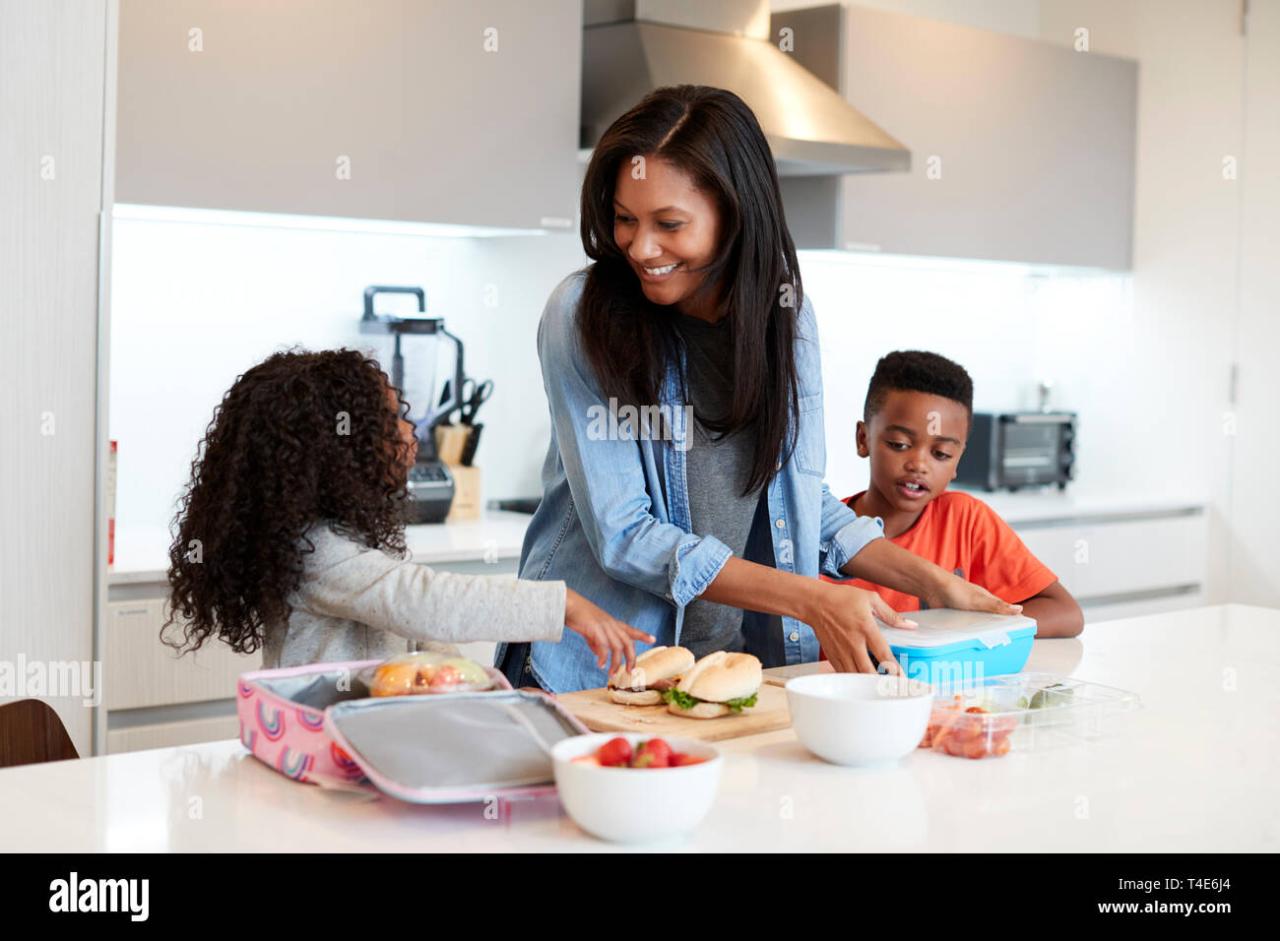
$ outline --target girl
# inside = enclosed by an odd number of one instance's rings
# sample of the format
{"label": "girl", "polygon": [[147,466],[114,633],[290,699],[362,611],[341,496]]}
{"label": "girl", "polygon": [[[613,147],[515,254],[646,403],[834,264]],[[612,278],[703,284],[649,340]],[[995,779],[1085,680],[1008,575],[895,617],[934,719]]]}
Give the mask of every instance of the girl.
{"label": "girl", "polygon": [[[702,655],[718,650],[750,650],[771,666],[817,660],[819,640],[838,671],[872,671],[874,657],[892,671],[897,665],[872,615],[894,626],[911,626],[872,593],[821,582],[815,576],[858,577],[910,593],[936,606],[1015,613],[1016,608],[883,539],[878,519],[860,517],[831,496],[826,484],[822,385],[815,317],[804,292],[768,143],[752,111],[730,91],[687,85],[655,90],[609,128],[594,149],[581,192],[581,237],[592,265],[567,277],[550,297],[539,328],[539,350],[553,431],[543,474],[544,495],[525,540],[520,573],[529,578],[563,578],[616,616]],[[583,644],[570,637],[561,645],[506,646],[499,661],[509,677],[556,692],[602,686],[605,678]],[[603,422],[600,410],[656,416],[655,422]]]}
{"label": "girl", "polygon": [[[214,635],[242,654],[262,649],[264,667],[385,658],[435,642],[534,640],[557,643],[566,625],[597,658],[598,666],[634,665],[634,640],[654,641],[651,636],[621,623],[557,581],[538,583],[499,577],[438,573],[407,560],[401,509],[418,446],[405,404],[373,358],[347,350],[277,353],[239,377],[217,409],[192,466],[192,477],[182,499],[169,561],[173,611],[161,634],[166,643],[181,650],[195,650]],[[182,641],[164,637],[177,622],[182,623]]]}

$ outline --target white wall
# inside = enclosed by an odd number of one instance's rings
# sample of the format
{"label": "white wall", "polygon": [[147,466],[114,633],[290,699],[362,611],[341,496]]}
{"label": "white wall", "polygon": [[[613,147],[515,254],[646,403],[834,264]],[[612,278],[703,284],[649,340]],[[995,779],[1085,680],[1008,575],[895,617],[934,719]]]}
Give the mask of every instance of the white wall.
{"label": "white wall", "polygon": [[[536,495],[549,426],[535,348],[536,323],[554,284],[585,261],[575,236],[454,239],[118,219],[115,225],[111,435],[120,441],[117,526],[163,527],[170,520],[197,443],[219,398],[239,373],[274,350],[296,343],[313,348],[348,344],[388,354],[389,342],[357,333],[361,292],[368,283],[422,284],[432,310],[467,343],[467,371],[496,379],[496,394],[482,414],[486,427],[479,455],[488,498]],[[837,492],[852,492],[865,484],[865,467],[853,451],[853,429],[875,361],[891,349],[928,348],[958,359],[975,378],[977,407],[994,410],[1031,407],[1039,380],[1055,382],[1055,404],[1082,411],[1080,489],[1129,486],[1130,464],[1109,457],[1126,452],[1147,365],[1125,275],[1033,276],[1024,266],[887,259],[804,251],[801,268],[818,316],[824,348],[830,483]],[[1160,482],[1149,476],[1145,489],[1186,492],[1202,484],[1194,476],[1176,472]],[[1129,367],[1098,372],[1097,337],[1105,335],[1111,355]],[[489,287],[496,289],[497,306],[485,304]]]}
{"label": "white wall", "polygon": [[[547,439],[546,411],[534,344],[537,319],[554,284],[584,260],[577,239],[564,235],[465,239],[118,218],[114,225],[113,303],[110,434],[119,441],[117,524],[120,529],[167,527],[199,440],[219,399],[239,374],[275,350],[297,344],[314,349],[344,345],[376,351],[389,367],[390,341],[358,333],[363,288],[369,284],[421,285],[426,289],[429,313],[438,313],[466,345],[467,373],[496,379],[494,396],[478,417],[486,424],[476,462],[484,468],[485,498],[538,494],[538,467]],[[411,404],[418,410],[422,403],[413,376],[425,359],[414,339],[403,341]],[[379,312],[416,309],[412,298],[379,299]]]}
{"label": "white wall", "polygon": [[[1133,488],[1130,465],[1115,456],[1131,453],[1130,428],[1148,367],[1132,309],[1130,277],[1122,274],[1036,274],[1016,265],[936,262],[820,252],[801,252],[801,271],[817,314],[823,350],[829,483],[836,494],[847,495],[866,487],[867,463],[855,455],[853,433],[877,358],[894,349],[927,349],[953,358],[969,371],[975,383],[975,409],[986,411],[1035,408],[1040,381],[1053,383],[1051,405],[1080,412],[1076,492],[1107,493]],[[1177,472],[1166,475],[1150,474],[1140,495],[1193,496],[1203,491],[1203,480]],[[1098,370],[1098,347],[1107,346],[1108,356],[1133,364],[1129,369]]]}
{"label": "white wall", "polygon": [[1116,451],[1112,464],[1127,466],[1133,486],[1145,486],[1150,475],[1194,481],[1212,498],[1210,600],[1239,598],[1242,585],[1229,586],[1231,530],[1230,463],[1237,442],[1225,434],[1230,372],[1239,301],[1237,270],[1240,257],[1240,181],[1223,175],[1223,157],[1242,154],[1245,40],[1240,32],[1240,3],[1232,0],[1041,0],[1041,31],[1046,40],[1069,45],[1078,28],[1088,29],[1091,50],[1134,58],[1139,62],[1139,100],[1133,279],[1134,357],[1126,356],[1104,341],[1093,348],[1099,375],[1132,369],[1136,378],[1124,404],[1125,451]]}

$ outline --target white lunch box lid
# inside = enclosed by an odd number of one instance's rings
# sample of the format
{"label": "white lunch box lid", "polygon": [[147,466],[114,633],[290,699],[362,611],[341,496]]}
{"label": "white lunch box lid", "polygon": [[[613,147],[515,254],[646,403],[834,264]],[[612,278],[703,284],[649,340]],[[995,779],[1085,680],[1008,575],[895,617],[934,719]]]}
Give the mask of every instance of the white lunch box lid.
{"label": "white lunch box lid", "polygon": [[975,642],[989,648],[1008,644],[1015,632],[1025,635],[1027,629],[1034,633],[1037,622],[1023,615],[1002,615],[950,609],[927,609],[913,612],[904,612],[904,616],[918,624],[916,629],[887,627],[881,623],[882,633],[892,646],[911,648],[930,648],[969,642]]}

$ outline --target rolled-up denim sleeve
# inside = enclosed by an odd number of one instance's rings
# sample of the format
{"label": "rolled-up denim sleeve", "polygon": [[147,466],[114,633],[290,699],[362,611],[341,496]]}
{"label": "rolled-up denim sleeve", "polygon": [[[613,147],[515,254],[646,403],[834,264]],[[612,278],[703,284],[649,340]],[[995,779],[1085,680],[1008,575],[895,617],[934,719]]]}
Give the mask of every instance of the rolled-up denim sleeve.
{"label": "rolled-up denim sleeve", "polygon": [[658,520],[651,511],[653,499],[646,481],[640,442],[631,437],[602,433],[607,427],[608,403],[581,348],[576,329],[577,303],[580,293],[568,280],[549,300],[538,329],[539,355],[556,443],[575,508],[587,540],[598,563],[610,577],[654,594],[682,608],[708,588],[732,554],[728,546],[714,537],[688,533],[673,524]]}
{"label": "rolled-up denim sleeve", "polygon": [[883,523],[879,517],[861,517],[830,493],[828,485],[824,482],[822,486],[822,506],[820,568],[821,572],[834,578],[843,578],[847,577],[841,570],[845,564],[873,540],[883,537]]}

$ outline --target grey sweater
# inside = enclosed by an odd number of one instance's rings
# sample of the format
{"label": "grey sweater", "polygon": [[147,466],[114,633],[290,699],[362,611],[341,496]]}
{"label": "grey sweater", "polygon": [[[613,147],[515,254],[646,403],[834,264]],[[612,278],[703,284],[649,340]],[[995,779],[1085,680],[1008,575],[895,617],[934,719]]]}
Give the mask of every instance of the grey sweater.
{"label": "grey sweater", "polygon": [[420,649],[450,649],[443,645],[475,641],[559,641],[564,628],[565,582],[521,581],[509,576],[483,576],[436,572],[423,565],[368,548],[332,530],[328,524],[317,524],[306,533],[316,551],[305,555],[301,585],[288,599],[293,609],[288,623],[267,626],[262,650],[264,668],[288,667],[316,662],[382,659]]}

